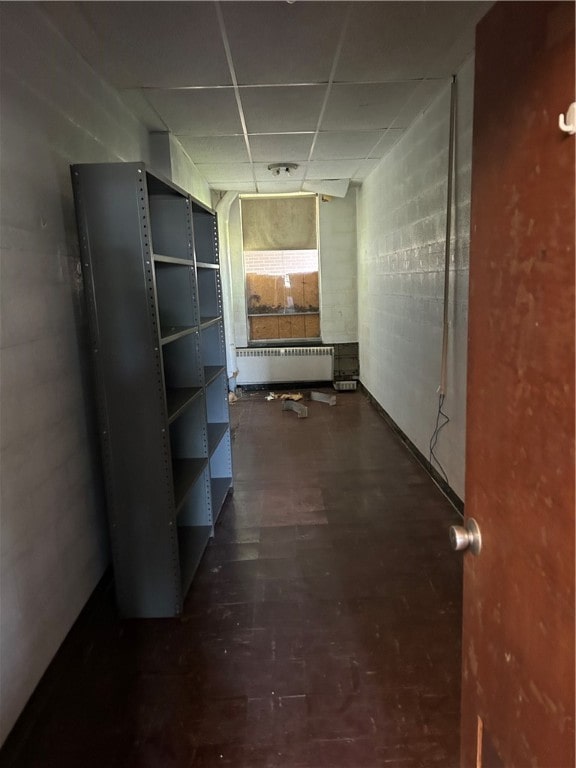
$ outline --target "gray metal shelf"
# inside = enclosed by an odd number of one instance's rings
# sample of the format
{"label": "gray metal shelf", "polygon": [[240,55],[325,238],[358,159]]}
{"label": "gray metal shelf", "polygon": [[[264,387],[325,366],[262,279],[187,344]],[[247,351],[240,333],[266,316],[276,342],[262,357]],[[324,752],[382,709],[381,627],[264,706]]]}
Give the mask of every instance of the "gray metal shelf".
{"label": "gray metal shelf", "polygon": [[194,326],[172,326],[167,328],[161,328],[161,344],[165,345],[192,333],[198,329]]}
{"label": "gray metal shelf", "polygon": [[187,266],[193,266],[194,262],[189,259],[185,259],[168,256],[156,253],[152,254],[154,262],[161,263],[171,264],[175,264]]}
{"label": "gray metal shelf", "polygon": [[182,593],[185,595],[189,589],[207,544],[212,534],[212,526],[188,526],[178,526],[178,541]]}
{"label": "gray metal shelf", "polygon": [[228,493],[232,487],[232,477],[226,477],[224,478],[211,478],[211,492],[213,512],[215,518],[217,519],[219,513],[222,507]]}
{"label": "gray metal shelf", "polygon": [[205,316],[200,318],[200,328],[203,330],[208,328],[211,326],[215,325],[220,322],[222,318],[219,314],[218,316]]}
{"label": "gray metal shelf", "polygon": [[197,397],[201,395],[203,391],[201,387],[185,387],[181,388],[176,388],[166,389],[166,397],[169,423],[171,423],[182,414],[185,410]]}
{"label": "gray metal shelf", "polygon": [[205,386],[207,387],[225,371],[224,366],[204,366],[204,376]]}
{"label": "gray metal shelf", "polygon": [[[224,373],[225,349],[223,330],[216,219],[215,214],[170,181],[148,170],[143,163],[109,163],[72,166],[72,173],[86,298],[90,325],[117,599],[121,614],[132,617],[159,617],[180,614],[185,596],[213,528],[214,520],[232,480],[229,420],[227,408],[214,409],[215,391],[226,384]],[[219,418],[207,424],[207,408]]]}
{"label": "gray metal shelf", "polygon": [[172,464],[174,485],[175,507],[177,513],[184,502],[188,493],[207,465],[207,459],[187,458],[185,459],[173,459]]}
{"label": "gray metal shelf", "polygon": [[207,423],[208,441],[208,452],[210,457],[214,453],[223,437],[229,429],[229,422],[220,422],[218,423]]}

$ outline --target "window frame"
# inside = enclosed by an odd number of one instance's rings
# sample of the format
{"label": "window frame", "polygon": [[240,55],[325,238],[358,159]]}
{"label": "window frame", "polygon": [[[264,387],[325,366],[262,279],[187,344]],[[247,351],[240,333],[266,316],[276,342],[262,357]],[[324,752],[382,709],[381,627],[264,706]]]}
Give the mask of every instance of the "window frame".
{"label": "window frame", "polygon": [[[319,215],[319,195],[315,193],[306,193],[299,192],[295,193],[257,194],[239,194],[240,214],[240,238],[242,257],[242,268],[245,318],[247,346],[256,348],[261,347],[284,347],[288,346],[301,347],[310,347],[322,345],[322,330],[321,325],[322,307],[320,240]],[[318,311],[319,337],[295,338],[285,337],[274,339],[263,339],[251,340],[250,335],[250,323],[249,302],[246,279],[246,267],[244,245],[242,207],[243,199],[291,198],[292,197],[307,197],[314,198],[315,204],[316,243],[319,304]],[[278,316],[286,316],[278,314]]]}

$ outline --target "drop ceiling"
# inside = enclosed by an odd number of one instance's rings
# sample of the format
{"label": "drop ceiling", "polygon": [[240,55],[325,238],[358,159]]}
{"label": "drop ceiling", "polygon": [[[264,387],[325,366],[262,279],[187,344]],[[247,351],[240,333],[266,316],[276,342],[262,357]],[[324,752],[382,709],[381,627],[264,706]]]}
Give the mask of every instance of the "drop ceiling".
{"label": "drop ceiling", "polygon": [[[491,2],[276,2],[114,2],[44,3],[45,8],[65,36],[96,71],[120,91],[121,97],[151,131],[169,131],[174,135],[213,189],[256,193],[301,191],[307,183],[344,178],[359,183],[374,169],[415,118],[425,111],[473,49],[475,25],[491,6]],[[288,161],[299,166],[290,176],[273,177],[267,164]]]}

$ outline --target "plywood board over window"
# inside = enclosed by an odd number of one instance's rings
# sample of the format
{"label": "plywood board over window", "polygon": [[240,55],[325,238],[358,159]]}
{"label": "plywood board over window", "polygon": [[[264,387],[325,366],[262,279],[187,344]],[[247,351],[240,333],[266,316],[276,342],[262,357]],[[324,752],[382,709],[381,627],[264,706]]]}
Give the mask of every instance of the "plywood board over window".
{"label": "plywood board over window", "polygon": [[251,342],[313,339],[317,341],[320,335],[320,314],[317,237],[317,201],[315,195],[301,197],[243,198],[241,204],[246,301],[249,329],[249,338]]}

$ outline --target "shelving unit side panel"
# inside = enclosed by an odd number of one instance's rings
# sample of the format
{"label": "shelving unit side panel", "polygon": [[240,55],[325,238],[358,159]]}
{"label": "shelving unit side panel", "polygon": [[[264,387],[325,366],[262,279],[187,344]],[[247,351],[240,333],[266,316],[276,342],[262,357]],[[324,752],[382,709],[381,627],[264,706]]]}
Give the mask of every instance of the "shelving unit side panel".
{"label": "shelving unit side panel", "polygon": [[198,316],[196,304],[195,275],[194,266],[156,262],[154,270],[159,315],[161,328],[165,329],[174,326],[198,326]]}
{"label": "shelving unit side panel", "polygon": [[221,320],[208,327],[201,330],[200,335],[200,344],[201,356],[203,365],[212,367],[225,365],[226,360],[225,347],[225,339],[222,326],[223,324]]}
{"label": "shelving unit side panel", "polygon": [[219,257],[217,227],[217,221],[216,214],[208,211],[194,202],[192,206],[193,212],[194,248],[196,261],[211,264],[219,264]]}
{"label": "shelving unit side panel", "polygon": [[157,254],[193,261],[192,228],[189,198],[175,195],[162,195],[150,194],[149,201],[151,224],[151,231],[153,251]]}
{"label": "shelving unit side panel", "polygon": [[228,397],[228,386],[223,372],[206,388],[206,409],[208,422],[229,422]]}
{"label": "shelving unit side panel", "polygon": [[210,481],[208,464],[190,491],[185,501],[180,510],[178,517],[178,526],[212,526],[212,515],[210,501]]}

